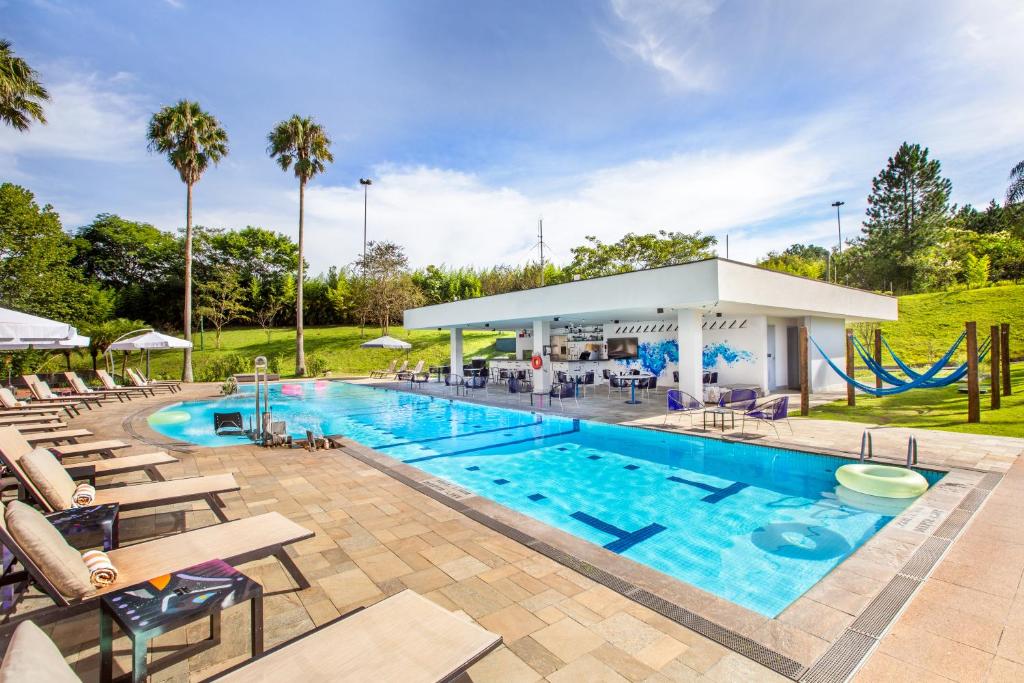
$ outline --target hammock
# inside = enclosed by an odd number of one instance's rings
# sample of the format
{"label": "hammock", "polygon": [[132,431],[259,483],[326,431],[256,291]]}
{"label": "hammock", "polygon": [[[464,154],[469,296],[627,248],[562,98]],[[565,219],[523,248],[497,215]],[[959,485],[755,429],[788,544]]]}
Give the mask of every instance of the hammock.
{"label": "hammock", "polygon": [[[908,382],[887,370],[871,356],[861,341],[854,337],[853,344],[858,354],[868,368],[885,382],[900,387]],[[926,388],[935,388],[949,386],[960,381],[966,376],[968,368],[966,362],[958,366],[947,376],[928,380],[922,386]],[[912,369],[893,352],[886,340],[882,337],[882,342],[889,351],[897,365],[912,381],[923,376]],[[979,363],[988,355],[991,340],[986,338],[979,349]],[[964,332],[953,345],[954,350],[965,338]]]}
{"label": "hammock", "polygon": [[878,388],[864,384],[847,375],[837,366],[812,337],[808,338],[831,368],[846,382],[865,393],[877,397],[895,395],[916,388],[924,388],[935,387],[928,384],[934,377],[948,362],[962,341],[962,337],[929,369],[912,380],[892,387]]}

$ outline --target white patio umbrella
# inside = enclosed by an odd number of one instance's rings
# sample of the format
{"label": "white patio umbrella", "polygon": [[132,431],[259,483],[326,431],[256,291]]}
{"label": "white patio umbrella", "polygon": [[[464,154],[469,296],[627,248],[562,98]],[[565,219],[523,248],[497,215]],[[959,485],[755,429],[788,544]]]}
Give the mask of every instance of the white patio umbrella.
{"label": "white patio umbrella", "polygon": [[359,346],[362,348],[378,348],[404,350],[408,350],[413,347],[410,343],[386,335],[363,343]]}
{"label": "white patio umbrella", "polygon": [[148,379],[150,372],[150,350],[181,349],[190,348],[194,345],[189,341],[154,331],[149,331],[137,336],[117,341],[108,347],[108,351],[127,351],[146,350],[146,375]]}
{"label": "white patio umbrella", "polygon": [[0,342],[13,344],[20,343],[31,344],[45,342],[51,342],[73,339],[77,333],[76,329],[68,324],[0,307]]}

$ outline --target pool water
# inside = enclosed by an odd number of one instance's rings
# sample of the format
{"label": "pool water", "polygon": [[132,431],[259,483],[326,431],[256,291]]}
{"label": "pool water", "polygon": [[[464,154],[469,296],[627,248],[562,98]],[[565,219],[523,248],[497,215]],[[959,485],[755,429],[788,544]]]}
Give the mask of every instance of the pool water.
{"label": "pool water", "polygon": [[[336,382],[306,382],[272,385],[270,399],[275,418],[286,420],[292,436],[339,434],[570,533],[764,615],[773,618],[904,509],[910,502],[863,497],[836,484],[834,471],[849,460],[761,446],[584,421]],[[213,412],[240,411],[248,422],[256,408],[251,386],[239,394],[214,400],[176,404],[150,416],[152,427],[166,436],[209,447],[249,442],[246,438],[213,435]],[[932,485],[942,474],[920,470]]]}

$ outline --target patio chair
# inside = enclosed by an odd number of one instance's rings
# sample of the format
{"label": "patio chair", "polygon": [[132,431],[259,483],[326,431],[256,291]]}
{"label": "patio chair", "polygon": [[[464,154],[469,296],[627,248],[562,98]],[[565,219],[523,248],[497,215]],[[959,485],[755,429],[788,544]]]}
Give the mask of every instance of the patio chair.
{"label": "patio chair", "polygon": [[594,371],[587,371],[584,375],[579,385],[580,394],[586,399],[587,393],[587,388],[596,388],[596,383],[595,381],[596,377]]}
{"label": "patio chair", "polygon": [[718,402],[718,406],[722,408],[727,408],[736,411],[741,411],[745,412],[753,409],[757,400],[757,392],[751,389],[733,389],[722,393]]}
{"label": "patio chair", "polygon": [[775,423],[784,422],[790,429],[792,434],[793,430],[788,417],[788,406],[789,396],[783,396],[765,402],[744,412],[741,427],[741,434],[744,433],[746,420],[750,418],[757,427],[761,423],[766,423],[772,427],[778,439],[779,433]]}
{"label": "patio chair", "polygon": [[[205,500],[220,522],[228,521],[218,495],[240,490],[231,473],[108,487],[97,489],[91,505],[118,503],[123,511],[158,507],[183,502]],[[19,457],[9,459],[5,453],[0,458],[19,482],[47,513],[74,508],[72,499],[76,485],[70,474],[52,453],[44,449],[36,449]]]}
{"label": "patio chair", "polygon": [[34,415],[55,414],[62,410],[70,417],[74,417],[81,413],[78,408],[80,403],[76,401],[55,402],[51,405],[44,402],[33,404],[29,402],[18,400],[11,390],[5,387],[0,387],[0,415],[16,414],[21,415]]}
{"label": "patio chair", "polygon": [[549,406],[554,398],[559,399],[560,409],[564,411],[564,404],[563,399],[570,398],[578,405],[578,401],[576,398],[576,389],[575,382],[571,381],[559,382],[554,383],[548,393],[549,401]]}
{"label": "patio chair", "polygon": [[484,375],[479,375],[475,376],[471,376],[464,379],[464,389],[467,395],[471,391],[475,393],[477,390],[482,389],[486,392],[486,388],[488,383],[488,377]]}
{"label": "patio chair", "polygon": [[611,399],[613,389],[620,397],[623,391],[630,386],[630,381],[624,379],[619,375],[609,372],[606,377],[608,380],[608,398]]}
{"label": "patio chair", "polygon": [[388,366],[384,369],[371,370],[369,374],[369,378],[382,378],[388,375],[394,374],[397,363],[397,359],[390,361]]}
{"label": "patio chair", "polygon": [[176,393],[180,391],[180,383],[171,381],[162,381],[148,380],[134,368],[126,368],[125,375],[134,387],[147,388],[156,391],[165,391],[168,393]]}
{"label": "patio chair", "polygon": [[89,387],[76,372],[70,371],[66,371],[63,375],[71,388],[80,395],[112,396],[117,397],[122,403],[124,399],[131,400],[133,392],[123,389],[94,389]]}
{"label": "patio chair", "polygon": [[533,383],[531,380],[523,378],[515,377],[509,381],[509,392],[517,395],[517,402],[521,401],[524,395],[531,395],[533,391]]}
{"label": "patio chair", "polygon": [[675,389],[669,389],[666,393],[667,409],[663,425],[667,424],[669,416],[673,414],[684,414],[688,416],[693,427],[693,414],[702,412],[706,405],[700,400],[685,392]]}
{"label": "patio chair", "polygon": [[[359,608],[313,630],[219,673],[210,679],[227,683],[236,682],[301,680],[307,683],[324,683],[340,680],[365,681],[400,681],[415,683],[457,680],[474,664],[502,644],[501,638],[408,589],[365,608]],[[9,681],[37,679],[41,671],[48,672],[47,683],[76,683],[80,681],[56,646],[33,621],[25,621],[17,626],[0,667],[0,679]]]}
{"label": "patio chair", "polygon": [[36,401],[44,402],[65,401],[73,400],[85,404],[91,411],[91,404],[95,404],[98,408],[102,406],[102,397],[96,396],[73,394],[58,394],[54,393],[47,383],[39,379],[35,374],[30,375],[22,375],[22,379],[28,387],[33,396]]}
{"label": "patio chair", "polygon": [[398,369],[394,371],[394,378],[399,380],[401,375],[408,369],[408,360],[403,360],[402,364],[398,368]]}
{"label": "patio chair", "polygon": [[423,370],[424,362],[422,358],[411,371],[401,371],[396,374],[396,379],[400,381],[404,380],[407,381],[414,375],[422,374]]}
{"label": "patio chair", "polygon": [[465,380],[461,375],[445,374],[444,381],[444,385],[449,388],[449,393],[454,393],[458,395],[460,388],[465,386]]}
{"label": "patio chair", "polygon": [[111,390],[118,390],[141,394],[144,396],[155,396],[155,391],[152,387],[125,386],[117,383],[111,375],[105,369],[99,369],[95,371],[96,375],[104,389]]}
{"label": "patio chair", "polygon": [[[138,471],[145,472],[153,481],[162,481],[164,478],[156,466],[178,462],[176,458],[163,451],[155,451],[147,453],[117,457],[67,465],[63,465],[72,478],[84,478],[95,484],[96,477],[115,475]],[[0,461],[17,464],[21,458],[36,448],[15,430],[0,428]]]}
{"label": "patio chair", "polygon": [[309,583],[283,548],[287,546],[313,537],[315,533],[274,512],[188,531],[110,550],[106,553],[117,569],[118,577],[114,583],[101,589],[92,586],[79,552],[72,547],[40,512],[18,501],[0,505],[0,542],[8,548],[33,582],[60,607],[85,606],[104,594],[210,560],[220,559],[230,564],[239,564],[275,556],[302,590],[309,588]]}

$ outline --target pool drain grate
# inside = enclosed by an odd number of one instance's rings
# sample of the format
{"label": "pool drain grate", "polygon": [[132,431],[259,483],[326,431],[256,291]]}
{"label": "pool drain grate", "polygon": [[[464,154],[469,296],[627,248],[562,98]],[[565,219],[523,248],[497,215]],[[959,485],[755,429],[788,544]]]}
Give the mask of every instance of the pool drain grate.
{"label": "pool drain grate", "polygon": [[[924,541],[913,554],[901,569],[899,574],[915,579],[924,580],[941,557],[950,544],[950,540],[945,537],[933,536]],[[964,526],[962,521],[960,527]]]}
{"label": "pool drain grate", "polygon": [[800,679],[801,683],[832,683],[846,680],[860,664],[874,646],[875,639],[848,629],[813,666],[809,669],[804,677]]}

